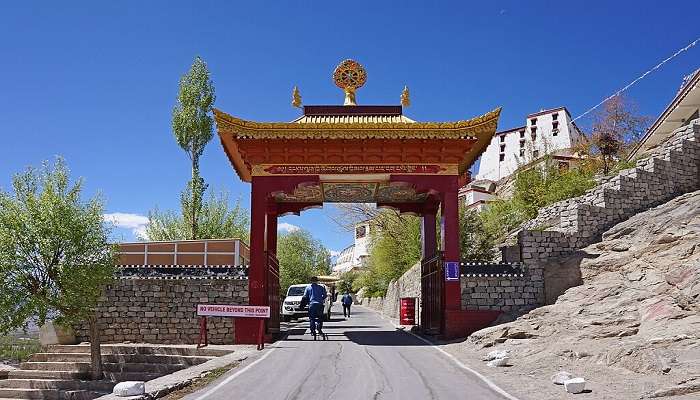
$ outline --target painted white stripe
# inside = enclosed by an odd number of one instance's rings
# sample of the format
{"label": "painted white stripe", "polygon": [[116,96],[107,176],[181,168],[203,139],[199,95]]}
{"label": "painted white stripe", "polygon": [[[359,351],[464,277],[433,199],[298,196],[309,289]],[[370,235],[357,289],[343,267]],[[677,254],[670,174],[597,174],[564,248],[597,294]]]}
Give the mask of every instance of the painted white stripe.
{"label": "painted white stripe", "polygon": [[376,311],[363,306],[359,306],[367,309],[369,311],[377,313],[380,317],[385,319],[391,323],[396,328],[415,337],[428,345],[448,358],[461,368],[466,371],[474,375],[481,380],[494,391],[500,394],[509,400],[519,400],[518,398],[510,394],[483,375],[467,366],[451,354],[419,335],[414,334],[413,332],[407,331],[394,323],[391,319]]}
{"label": "painted white stripe", "polygon": [[256,360],[235,373],[224,380],[209,390],[204,393],[200,396],[195,399],[197,400],[202,400],[206,398],[229,383],[236,378],[254,366],[258,363],[261,362],[276,350],[278,348],[274,346],[262,356]]}

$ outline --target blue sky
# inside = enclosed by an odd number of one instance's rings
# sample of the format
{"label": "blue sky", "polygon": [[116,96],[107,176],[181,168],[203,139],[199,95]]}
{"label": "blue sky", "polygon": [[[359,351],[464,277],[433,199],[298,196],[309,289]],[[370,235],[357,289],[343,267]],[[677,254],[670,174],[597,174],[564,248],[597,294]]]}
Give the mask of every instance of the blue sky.
{"label": "blue sky", "polygon": [[[354,58],[368,69],[368,82],[358,93],[358,104],[397,104],[404,84],[411,88],[412,106],[405,113],[416,120],[463,120],[503,105],[500,130],[524,123],[524,115],[545,108],[566,105],[575,117],[697,37],[700,31],[692,16],[697,10],[697,1],[584,1],[400,2],[138,2],[16,2],[0,5],[0,132],[0,187],[8,189],[12,174],[60,154],[65,157],[75,176],[85,177],[87,195],[102,193],[109,213],[124,213],[114,237],[129,240],[150,208],[175,209],[189,173],[188,159],[174,141],[169,124],[179,78],[198,54],[208,62],[217,91],[216,107],[239,117],[264,121],[293,120],[300,112],[290,106],[291,88],[298,84],[305,104],[341,104],[344,96],[331,82],[332,69],[343,59]],[[645,79],[628,92],[644,115],[657,116],[675,94],[683,76],[700,66],[700,46],[696,46]],[[249,186],[239,181],[215,138],[206,149],[201,172],[213,188],[225,190],[249,207]],[[340,250],[353,240],[329,221],[327,209],[307,211],[300,217],[285,217],[282,222],[309,229],[332,250]]]}

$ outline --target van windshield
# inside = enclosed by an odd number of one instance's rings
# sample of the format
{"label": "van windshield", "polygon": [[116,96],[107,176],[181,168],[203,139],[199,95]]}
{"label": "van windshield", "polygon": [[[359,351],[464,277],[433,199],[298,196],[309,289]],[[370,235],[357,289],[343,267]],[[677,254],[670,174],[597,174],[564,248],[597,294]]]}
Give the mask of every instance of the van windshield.
{"label": "van windshield", "polygon": [[303,296],[306,287],[303,287],[299,286],[297,287],[290,287],[288,290],[287,296]]}

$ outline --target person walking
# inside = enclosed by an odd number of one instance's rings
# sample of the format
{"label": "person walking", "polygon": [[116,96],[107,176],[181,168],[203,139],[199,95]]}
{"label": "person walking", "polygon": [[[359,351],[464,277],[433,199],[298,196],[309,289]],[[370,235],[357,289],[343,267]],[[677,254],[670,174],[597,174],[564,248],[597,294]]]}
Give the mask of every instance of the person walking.
{"label": "person walking", "polygon": [[343,311],[344,317],[349,318],[350,316],[350,311],[353,300],[350,294],[346,291],[341,300],[342,305],[343,307]]}
{"label": "person walking", "polygon": [[322,329],[323,323],[324,302],[327,297],[327,293],[326,288],[318,284],[318,278],[314,276],[310,279],[312,283],[305,288],[304,297],[308,298],[309,307],[309,311],[308,311],[311,333],[316,341],[317,333],[325,340],[327,339],[325,334]]}

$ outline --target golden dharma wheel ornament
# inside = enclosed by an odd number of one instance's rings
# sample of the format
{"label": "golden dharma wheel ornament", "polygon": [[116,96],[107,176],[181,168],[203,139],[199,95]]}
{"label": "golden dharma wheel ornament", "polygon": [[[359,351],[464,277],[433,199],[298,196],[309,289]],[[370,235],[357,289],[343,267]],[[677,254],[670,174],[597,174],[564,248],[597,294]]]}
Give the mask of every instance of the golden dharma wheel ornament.
{"label": "golden dharma wheel ornament", "polygon": [[356,90],[365,84],[367,77],[366,71],[362,65],[355,61],[350,59],[348,59],[341,62],[334,71],[333,76],[335,84],[345,92],[345,98],[344,105],[357,105],[355,95]]}

